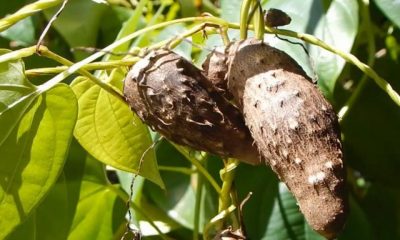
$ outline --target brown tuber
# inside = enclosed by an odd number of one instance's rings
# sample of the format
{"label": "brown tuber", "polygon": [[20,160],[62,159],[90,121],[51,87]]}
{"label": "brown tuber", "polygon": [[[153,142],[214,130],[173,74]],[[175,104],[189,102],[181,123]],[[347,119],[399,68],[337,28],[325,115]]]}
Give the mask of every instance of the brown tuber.
{"label": "brown tuber", "polygon": [[234,157],[253,165],[261,163],[256,149],[253,145],[253,140],[244,122],[242,115],[238,109],[221,96],[214,87],[194,65],[180,56],[168,50],[157,50],[152,52],[133,66],[124,82],[124,95],[132,110],[147,124],[170,140],[183,145],[187,145],[198,150],[202,150],[225,157]]}
{"label": "brown tuber", "polygon": [[[233,95],[234,100],[243,113],[246,122],[262,156],[295,196],[305,217],[312,228],[329,239],[334,238],[343,227],[348,211],[348,205],[345,186],[345,172],[343,164],[338,120],[331,106],[297,63],[285,53],[258,40],[252,39],[247,40],[233,43],[227,50],[228,56],[224,58],[217,56],[220,61],[226,62],[227,73],[222,80],[227,87],[226,91]],[[215,73],[214,65],[205,67],[205,74]]]}

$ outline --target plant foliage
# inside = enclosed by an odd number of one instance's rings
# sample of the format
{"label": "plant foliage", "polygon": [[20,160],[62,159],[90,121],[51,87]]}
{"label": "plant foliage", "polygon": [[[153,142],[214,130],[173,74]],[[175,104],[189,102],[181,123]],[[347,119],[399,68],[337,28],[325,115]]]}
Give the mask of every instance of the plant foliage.
{"label": "plant foliage", "polygon": [[[35,45],[48,22],[62,4],[62,0],[18,1],[0,0],[0,136],[0,239],[121,239],[127,229],[127,221],[147,239],[208,239],[220,230],[229,226],[238,227],[239,203],[252,191],[252,195],[241,211],[249,239],[323,239],[309,227],[290,192],[266,165],[254,167],[178,146],[160,137],[140,121],[121,98],[122,82],[130,66],[139,60],[136,53],[141,49],[172,46],[176,52],[200,65],[211,48],[224,45],[219,29],[209,27],[203,32],[193,30],[205,22],[227,27],[230,39],[239,39],[240,0],[135,1],[121,0],[96,1],[88,0],[69,0],[45,37],[40,54],[35,54]],[[356,1],[336,0],[314,0],[292,1],[265,0],[260,2],[264,9],[279,8],[292,18],[291,24],[280,29],[266,29],[265,41],[291,55],[317,83],[339,114],[347,171],[351,214],[339,239],[400,239],[400,178],[398,172],[400,168],[400,107],[398,70],[400,50],[400,2],[391,0]],[[225,187],[231,183],[236,194],[232,201]],[[303,43],[309,55],[301,46],[285,41],[281,38]],[[126,201],[130,201],[130,218],[127,213]],[[200,16],[205,11],[216,17]],[[132,176],[139,174],[131,187]],[[89,51],[108,47],[106,51]],[[222,209],[232,213],[221,215]],[[109,50],[120,55],[107,54]],[[185,37],[190,41],[177,41]]]}

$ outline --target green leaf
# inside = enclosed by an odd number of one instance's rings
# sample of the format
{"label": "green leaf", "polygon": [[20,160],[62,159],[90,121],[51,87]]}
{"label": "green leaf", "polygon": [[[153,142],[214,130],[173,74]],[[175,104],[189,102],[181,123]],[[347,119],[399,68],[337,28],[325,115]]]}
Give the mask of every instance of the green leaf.
{"label": "green leaf", "polygon": [[303,216],[300,212],[296,201],[285,185],[281,182],[279,185],[279,191],[275,200],[270,220],[263,239],[298,239],[298,238],[310,240],[320,240],[324,239],[323,237],[311,230]]}
{"label": "green leaf", "polygon": [[78,239],[105,240],[121,238],[121,231],[123,231],[126,224],[125,218],[126,208],[125,202],[118,196],[118,186],[111,185],[106,178],[105,175],[104,165],[97,161],[93,157],[89,156],[86,159],[85,173],[80,188],[80,195],[79,202],[77,206],[74,219],[68,239],[71,240]]}
{"label": "green leaf", "polygon": [[10,40],[15,41],[15,43],[19,46],[24,46],[24,47],[32,45],[35,43],[35,30],[33,22],[32,17],[28,17],[22,20],[21,20],[14,25],[8,29],[2,32],[0,32],[0,36],[1,36]]}
{"label": "green leaf", "polygon": [[398,230],[400,226],[400,211],[398,210],[398,206],[400,199],[400,191],[397,189],[392,189],[380,184],[372,184],[368,189],[366,195],[362,198],[361,203],[362,209],[368,217],[368,221],[370,222],[370,227],[369,225],[370,232],[369,234],[371,239],[400,239],[400,233]]}
{"label": "green leaf", "polygon": [[239,202],[241,201],[252,191],[252,196],[244,206],[243,210],[244,222],[246,229],[250,239],[261,239],[266,233],[267,227],[270,223],[270,218],[274,204],[275,199],[278,193],[278,181],[274,172],[270,168],[262,166],[252,166],[245,164],[240,164],[235,175],[235,185],[237,189]]}
{"label": "green leaf", "polygon": [[[335,47],[345,52],[350,52],[356,36],[357,34],[359,21],[358,16],[358,1],[338,0],[336,1],[332,1],[328,10],[324,16],[320,19],[314,31],[314,35],[330,45]],[[318,83],[327,97],[332,99],[332,95],[338,78],[345,64],[345,60],[335,54],[329,52],[317,46],[314,46],[310,48],[311,55],[315,62],[315,66],[319,79]]]}
{"label": "green leaf", "polygon": [[54,184],[62,170],[71,138],[77,114],[76,97],[68,86],[59,84],[54,88],[38,97],[18,122],[15,127],[0,146],[0,156],[2,156],[0,163],[0,214],[2,217],[0,220],[0,238],[4,238],[7,235],[18,225],[27,219],[31,213],[38,205]]}
{"label": "green leaf", "polygon": [[[58,18],[53,24],[53,26],[64,38],[71,48],[74,47],[88,47],[95,46],[100,26],[103,20],[102,16],[107,6],[103,4],[96,4],[95,2],[88,0],[70,0]],[[58,8],[52,8],[44,12],[47,18],[50,19],[58,10]],[[79,52],[74,52],[75,58],[80,59],[87,55],[87,53]]]}
{"label": "green leaf", "polygon": [[[139,164],[143,154],[148,150],[146,154],[144,156],[142,165],[139,174],[144,177],[163,187],[163,183],[159,174],[156,160],[154,150],[149,148],[152,143],[147,127],[135,116],[127,105],[105,91],[87,79],[79,76],[72,84],[72,88],[77,96],[79,105],[79,109],[78,120],[75,128],[74,135],[83,147],[98,160],[106,164],[125,171],[137,173]],[[115,79],[110,81],[115,82]]]}
{"label": "green leaf", "polygon": [[69,150],[69,155],[62,173],[57,182],[43,201],[33,213],[26,222],[16,228],[15,231],[6,239],[13,240],[23,239],[27,240],[32,239],[50,240],[55,239],[60,240],[68,238],[70,230],[75,213],[76,207],[78,203],[81,184],[85,164],[86,152],[74,139]]}
{"label": "green leaf", "polygon": [[346,240],[361,239],[365,240],[380,239],[384,239],[386,238],[381,238],[378,234],[375,238],[373,235],[372,227],[367,216],[364,211],[350,194],[349,200],[350,206],[350,213],[344,228],[338,239],[341,240]]}
{"label": "green leaf", "polygon": [[[118,40],[134,32],[139,28],[140,21],[142,16],[143,8],[145,7],[148,0],[141,0],[136,7],[135,10],[129,19],[124,23],[122,28],[120,30],[116,39]],[[117,52],[127,52],[131,43],[131,41],[129,41],[119,46],[114,49]],[[108,58],[111,60],[121,59],[123,57],[119,56],[109,56]]]}
{"label": "green leaf", "polygon": [[[27,80],[24,74],[24,63],[21,59],[17,60],[0,63],[0,127],[0,138],[0,145],[2,144],[17,124],[19,120],[32,102],[35,99],[36,95],[29,97],[24,101],[22,101],[13,107],[12,106],[15,102],[20,101],[21,98],[33,93],[37,88]],[[0,54],[9,52],[8,50],[0,49]]]}
{"label": "green leaf", "polygon": [[[192,176],[171,171],[162,171],[161,173],[166,185],[165,191],[162,190],[149,182],[145,182],[144,189],[144,194],[161,209],[171,218],[186,228],[193,229],[196,193],[197,185],[192,183],[196,182],[196,175]],[[171,167],[183,167],[190,168],[191,166],[185,158],[167,141],[162,141],[157,148],[157,155],[160,165]],[[203,195],[201,202],[200,225],[200,233],[202,230],[204,225],[213,217],[217,214],[217,196],[212,188],[208,184],[204,184]],[[214,161],[209,161],[210,170],[216,175],[221,166]]]}
{"label": "green leaf", "polygon": [[242,2],[242,0],[221,0],[221,18],[225,19],[226,21],[235,22],[239,23],[240,17],[240,9]]}
{"label": "green leaf", "polygon": [[[122,27],[126,25],[126,21],[132,16],[133,10],[129,8],[118,6],[113,5],[105,10],[103,18],[108,20],[103,22],[100,26],[99,36],[99,40],[98,45],[105,46],[111,44],[116,38]],[[117,47],[113,52],[121,51]],[[109,57],[114,57],[113,55]]]}
{"label": "green leaf", "polygon": [[400,2],[397,0],[374,0],[374,1],[376,4],[387,17],[399,28],[400,28]]}

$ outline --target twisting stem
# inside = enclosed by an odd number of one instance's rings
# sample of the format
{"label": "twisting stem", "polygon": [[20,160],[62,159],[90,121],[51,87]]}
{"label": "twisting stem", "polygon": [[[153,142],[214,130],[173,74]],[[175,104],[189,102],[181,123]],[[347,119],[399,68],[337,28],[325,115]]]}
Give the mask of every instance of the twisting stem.
{"label": "twisting stem", "polygon": [[[237,159],[229,158],[226,163],[224,167],[220,172],[221,179],[223,183],[222,182],[222,186],[221,191],[219,195],[219,199],[218,212],[221,212],[226,209],[231,205],[231,194],[230,196],[235,175],[235,170],[238,165],[239,165],[239,161]],[[231,217],[233,217],[233,221],[237,226],[237,220],[235,215]],[[222,222],[218,223],[218,228],[222,228]]]}
{"label": "twisting stem", "polygon": [[220,224],[221,221],[227,217],[234,211],[238,208],[237,207],[233,205],[231,205],[225,209],[217,214],[217,215],[210,220],[210,222],[205,225],[203,233],[203,238],[206,240],[210,239],[210,233],[211,229],[215,228],[216,225]]}
{"label": "twisting stem", "polygon": [[235,170],[239,163],[238,159],[229,158],[224,168],[220,171],[220,175],[223,183],[222,184],[221,193],[220,191],[219,205],[218,212],[220,212],[225,209],[229,206],[231,201],[230,194],[235,174]]}

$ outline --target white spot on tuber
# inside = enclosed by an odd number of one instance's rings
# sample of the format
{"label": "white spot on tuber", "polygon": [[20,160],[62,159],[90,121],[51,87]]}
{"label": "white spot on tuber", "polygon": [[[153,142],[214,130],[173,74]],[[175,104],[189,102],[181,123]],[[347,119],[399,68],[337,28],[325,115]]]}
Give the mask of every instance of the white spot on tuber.
{"label": "white spot on tuber", "polygon": [[324,105],[322,105],[321,108],[322,111],[326,111],[327,109],[328,108]]}
{"label": "white spot on tuber", "polygon": [[313,185],[316,185],[324,181],[326,176],[324,172],[320,171],[321,172],[318,172],[314,175],[310,175],[308,178],[308,182]]}
{"label": "white spot on tuber", "polygon": [[298,129],[299,125],[298,121],[294,120],[296,119],[290,118],[288,120],[289,128],[293,130],[294,130]]}
{"label": "white spot on tuber", "polygon": [[325,163],[324,166],[329,169],[333,169],[333,163],[330,161],[329,161]]}
{"label": "white spot on tuber", "polygon": [[277,125],[275,123],[271,123],[270,126],[271,129],[274,135],[275,134],[277,133]]}
{"label": "white spot on tuber", "polygon": [[300,163],[301,165],[302,160],[300,158],[296,158],[295,157],[294,162],[299,165]]}
{"label": "white spot on tuber", "polygon": [[282,152],[283,157],[286,159],[288,158],[289,152],[285,149],[283,149]]}

